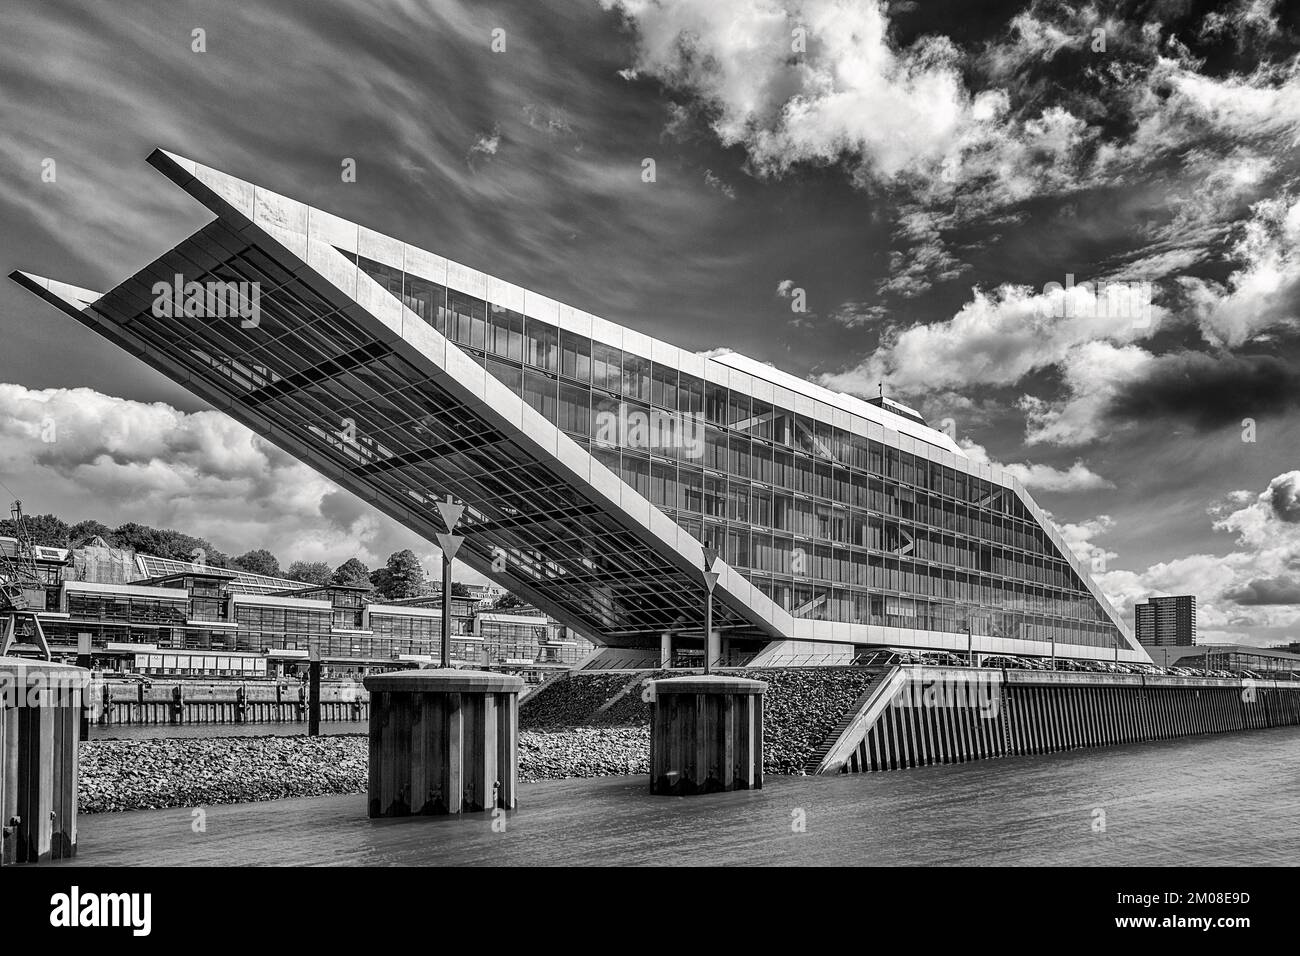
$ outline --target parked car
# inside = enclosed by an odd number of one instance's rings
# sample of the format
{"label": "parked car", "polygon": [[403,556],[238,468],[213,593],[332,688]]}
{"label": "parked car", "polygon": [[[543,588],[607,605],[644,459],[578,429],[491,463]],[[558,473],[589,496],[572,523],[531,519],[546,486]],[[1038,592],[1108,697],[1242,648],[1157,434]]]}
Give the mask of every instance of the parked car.
{"label": "parked car", "polygon": [[983,658],[980,666],[990,668],[1017,668],[1021,667],[1021,663],[1015,658],[1003,655],[991,655]]}

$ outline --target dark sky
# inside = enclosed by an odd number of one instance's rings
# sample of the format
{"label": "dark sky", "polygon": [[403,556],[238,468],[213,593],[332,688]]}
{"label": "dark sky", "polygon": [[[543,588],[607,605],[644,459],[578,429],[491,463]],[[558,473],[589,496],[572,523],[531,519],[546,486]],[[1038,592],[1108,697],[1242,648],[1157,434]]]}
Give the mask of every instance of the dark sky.
{"label": "dark sky", "polygon": [[[1300,134],[1300,65],[1296,15],[1279,3],[877,3],[828,0],[551,0],[547,2],[79,3],[20,0],[7,6],[0,41],[0,263],[105,290],[202,225],[206,213],[143,162],[159,145],[615,321],[699,351],[724,345],[839,389],[875,394],[878,382],[984,455],[1011,466],[1081,549],[1096,557],[1103,586],[1124,607],[1147,592],[1199,594],[1204,635],[1264,642],[1300,638],[1300,514],[1287,508],[1300,486],[1300,359],[1297,355],[1300,219],[1295,145]],[[0,290],[0,479],[34,511],[174,525],[232,549],[268,544],[283,559],[378,560],[415,539],[9,283]],[[1152,306],[1136,315],[1096,315],[1085,295],[1050,291],[1069,277],[1149,288]],[[343,183],[339,164],[354,158],[358,181]],[[59,423],[58,441],[40,441],[45,420]],[[655,182],[642,181],[643,160],[655,161]]]}

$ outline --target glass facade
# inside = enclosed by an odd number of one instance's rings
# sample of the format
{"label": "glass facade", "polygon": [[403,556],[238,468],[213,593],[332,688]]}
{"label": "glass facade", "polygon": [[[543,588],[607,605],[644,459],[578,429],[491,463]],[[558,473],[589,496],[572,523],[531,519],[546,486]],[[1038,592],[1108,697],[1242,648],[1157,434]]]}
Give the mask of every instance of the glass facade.
{"label": "glass facade", "polygon": [[[242,672],[240,662],[258,660],[265,676],[267,652],[317,649],[325,660],[335,663],[387,664],[404,655],[437,658],[441,652],[441,613],[428,613],[423,603],[402,607],[372,604],[369,592],[350,587],[305,587],[290,593],[253,597],[231,592],[232,580],[202,575],[175,575],[113,592],[80,590],[74,581],[63,587],[65,616],[44,621],[45,634],[56,649],[76,651],[80,634],[91,634],[92,649],[111,670],[135,657],[149,657],[152,663],[142,670],[153,675],[224,675]],[[582,639],[547,640],[559,626],[542,616],[501,625],[489,619],[481,637],[475,633],[476,599],[453,598],[451,658],[456,662],[489,665],[525,659],[531,662],[572,663],[592,648]],[[118,649],[116,656],[104,656],[109,642],[148,645],[179,663],[152,662],[157,655]],[[158,595],[156,588],[186,589],[190,597]],[[59,611],[61,588],[52,587],[54,610]],[[330,604],[313,608],[300,603],[304,599]],[[223,653],[218,657],[202,653],[174,656],[180,651]],[[203,626],[206,621],[223,622],[222,626]]]}
{"label": "glass facade", "polygon": [[944,632],[962,632],[969,617],[975,633],[1001,638],[1109,647],[1122,639],[1116,627],[1014,492],[917,454],[900,450],[633,354],[359,257],[359,265],[421,317],[695,537],[712,545],[771,599],[796,617]]}
{"label": "glass facade", "polygon": [[[1119,629],[1015,492],[947,466],[941,448],[909,436],[914,453],[830,424],[824,417],[702,379],[689,372],[347,252],[347,258],[694,537],[717,547],[730,565],[796,619],[951,633],[966,630],[997,638],[1109,648],[1122,639]],[[657,644],[659,634],[702,627],[701,577],[650,531],[625,516],[484,409],[449,375],[432,373],[407,342],[379,328],[384,303],[352,304],[305,269],[289,271],[283,251],[261,248],[219,217],[90,307],[102,332],[262,430],[276,442],[426,536],[442,527],[433,503],[449,494],[466,502],[463,555],[481,569],[505,560],[505,572],[527,598],[610,643]],[[154,315],[152,283],[179,274],[198,282],[256,282],[261,289],[259,322],[252,328],[226,317]],[[716,626],[733,638],[772,639],[757,611],[726,599],[714,602]]]}
{"label": "glass facade", "polygon": [[269,649],[306,650],[330,632],[332,613],[330,609],[308,609],[296,607],[276,607],[240,603],[235,605],[235,620],[238,626],[236,649],[243,651]]}

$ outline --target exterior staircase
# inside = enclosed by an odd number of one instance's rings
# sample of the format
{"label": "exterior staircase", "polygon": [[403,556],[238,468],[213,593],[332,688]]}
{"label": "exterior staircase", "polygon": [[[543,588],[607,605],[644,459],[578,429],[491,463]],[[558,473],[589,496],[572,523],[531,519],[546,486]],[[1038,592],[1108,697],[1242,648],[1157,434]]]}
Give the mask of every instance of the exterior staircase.
{"label": "exterior staircase", "polygon": [[889,675],[892,669],[886,668],[874,676],[859,696],[844,712],[838,724],[822,741],[807,759],[803,768],[806,775],[815,775],[832,748],[846,733]]}

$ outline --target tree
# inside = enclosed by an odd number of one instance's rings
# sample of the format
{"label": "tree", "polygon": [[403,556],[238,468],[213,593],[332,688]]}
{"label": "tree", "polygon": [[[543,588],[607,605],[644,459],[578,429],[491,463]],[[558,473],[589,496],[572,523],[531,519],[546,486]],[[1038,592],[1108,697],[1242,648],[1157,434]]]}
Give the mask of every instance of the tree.
{"label": "tree", "polygon": [[131,549],[144,554],[183,561],[196,561],[196,551],[201,553],[202,563],[215,567],[227,567],[231,560],[205,539],[166,529],[158,529],[133,522],[128,522],[113,530],[110,541],[115,547]]}
{"label": "tree", "polygon": [[69,531],[69,538],[71,545],[78,546],[89,539],[97,536],[103,538],[109,545],[113,547],[113,532],[111,528],[96,519],[87,519],[74,524]]}
{"label": "tree", "polygon": [[354,557],[344,562],[334,571],[329,580],[331,585],[371,588],[371,570],[358,559]]}
{"label": "tree", "polygon": [[271,576],[280,576],[279,562],[272,553],[265,549],[255,549],[233,559],[232,563],[233,567],[247,572]]}
{"label": "tree", "polygon": [[294,561],[284,573],[284,577],[305,583],[316,585],[324,585],[330,582],[331,570],[328,564],[324,562],[316,562]]}
{"label": "tree", "polygon": [[370,579],[380,597],[391,600],[418,597],[425,578],[424,572],[415,554],[411,550],[407,549],[390,555],[385,567],[377,570],[371,574]]}
{"label": "tree", "polygon": [[493,605],[493,609],[502,611],[514,608],[525,607],[527,602],[510,592],[504,592]]}
{"label": "tree", "polygon": [[470,597],[472,596],[467,585],[460,582],[454,582],[453,580],[451,587],[451,593],[453,597]]}
{"label": "tree", "polygon": [[[38,546],[64,548],[68,546],[69,527],[63,520],[52,514],[23,515],[23,526],[32,543]],[[16,524],[13,519],[0,520],[0,536],[19,537]]]}

